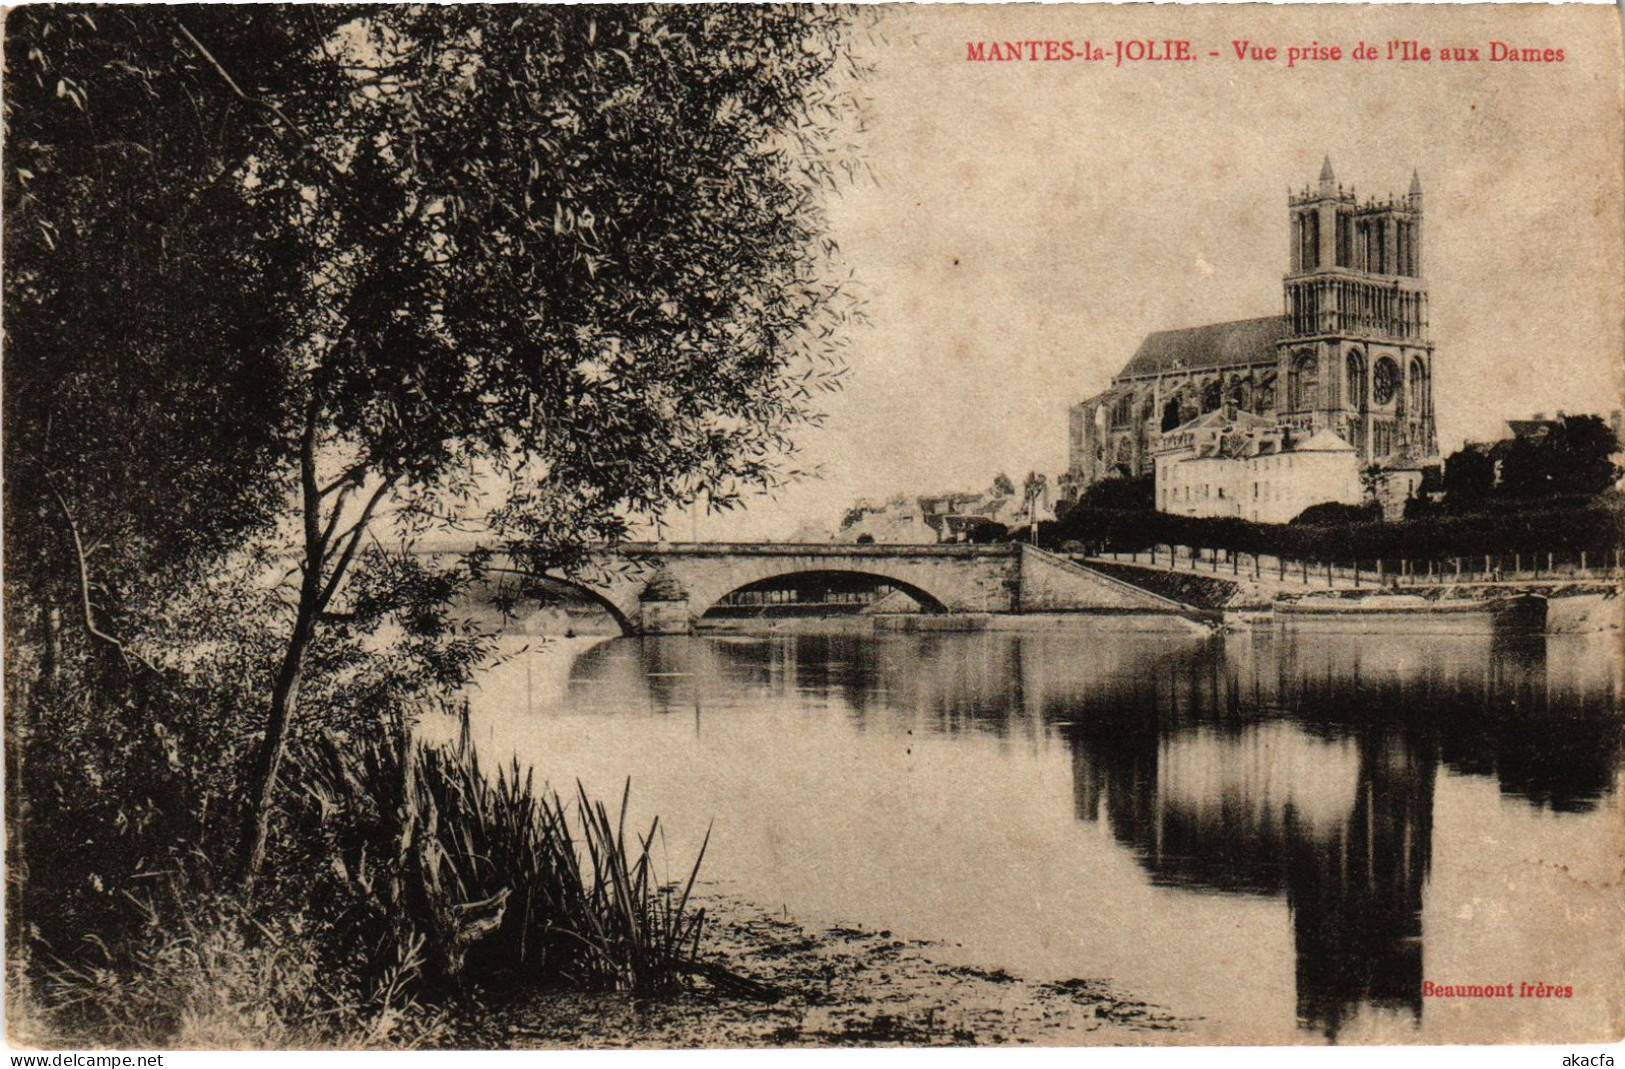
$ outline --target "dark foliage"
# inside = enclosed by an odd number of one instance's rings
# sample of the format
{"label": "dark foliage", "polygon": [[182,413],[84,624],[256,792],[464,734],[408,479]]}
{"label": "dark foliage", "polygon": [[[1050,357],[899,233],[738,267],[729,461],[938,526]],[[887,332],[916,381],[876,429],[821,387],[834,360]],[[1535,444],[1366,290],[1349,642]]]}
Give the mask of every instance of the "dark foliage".
{"label": "dark foliage", "polygon": [[1058,524],[1047,545],[1071,541],[1092,548],[1116,551],[1145,550],[1158,545],[1179,545],[1278,556],[1293,560],[1350,562],[1354,560],[1438,558],[1516,553],[1590,553],[1599,561],[1621,541],[1622,510],[1610,495],[1569,510],[1555,512],[1542,509],[1511,510],[1498,513],[1493,523],[1478,515],[1434,515],[1392,523],[1368,522],[1325,527],[1260,524],[1233,518],[1187,517],[1158,512],[1118,511],[1074,509]]}
{"label": "dark foliage", "polygon": [[1602,418],[1595,416],[1570,416],[1554,422],[1547,434],[1539,437],[1518,437],[1508,444],[1501,465],[1501,492],[1510,496],[1531,497],[1552,494],[1595,493],[1614,484],[1622,473],[1611,457],[1619,452],[1620,446],[1611,428]]}
{"label": "dark foliage", "polygon": [[1599,416],[1565,416],[1551,422],[1539,433],[1520,436],[1492,444],[1467,446],[1446,459],[1443,488],[1457,500],[1490,496],[1524,498],[1595,494],[1615,485],[1622,472],[1614,460],[1621,447],[1610,425]]}
{"label": "dark foliage", "polygon": [[962,529],[963,541],[975,544],[991,544],[1006,541],[1009,537],[1009,529],[1006,525],[993,520],[980,517],[971,517],[965,521]]}
{"label": "dark foliage", "polygon": [[1443,488],[1447,494],[1458,497],[1481,496],[1490,492],[1495,483],[1495,462],[1486,449],[1468,446],[1450,455],[1446,460],[1443,481]]}
{"label": "dark foliage", "polygon": [[1381,504],[1372,502],[1356,505],[1334,502],[1326,502],[1310,506],[1290,521],[1293,526],[1320,527],[1337,527],[1363,523],[1381,522]]}
{"label": "dark foliage", "polygon": [[1074,505],[1072,509],[1141,510],[1151,510],[1155,508],[1154,475],[1146,475],[1137,477],[1107,478],[1099,481],[1087,488]]}

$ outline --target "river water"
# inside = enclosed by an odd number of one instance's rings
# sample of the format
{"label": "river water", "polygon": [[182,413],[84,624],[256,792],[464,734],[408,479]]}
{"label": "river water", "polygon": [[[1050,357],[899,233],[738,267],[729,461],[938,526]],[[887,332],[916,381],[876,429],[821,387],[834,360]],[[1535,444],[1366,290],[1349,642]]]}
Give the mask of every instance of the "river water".
{"label": "river water", "polygon": [[[1448,636],[1266,632],[1224,636],[1074,630],[1069,632],[722,635],[628,639],[511,640],[508,659],[479,684],[472,719],[483,754],[515,752],[555,786],[615,801],[630,776],[634,818],[662,817],[668,874],[680,875],[711,827],[703,874],[709,885],[812,924],[850,924],[935,942],[938,957],[1042,981],[1096,977],[1191,1020],[1188,1041],[1582,1041],[1620,1030],[1609,1009],[1625,986],[1620,963],[1620,729],[1615,636]],[[1423,997],[1423,982],[1568,985],[1572,998],[1456,999]]]}

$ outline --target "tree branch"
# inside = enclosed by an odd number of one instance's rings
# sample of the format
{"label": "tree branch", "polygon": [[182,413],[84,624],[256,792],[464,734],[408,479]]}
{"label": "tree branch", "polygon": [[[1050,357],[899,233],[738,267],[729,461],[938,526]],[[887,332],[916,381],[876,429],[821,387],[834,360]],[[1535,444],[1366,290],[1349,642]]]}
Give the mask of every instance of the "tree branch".
{"label": "tree branch", "polygon": [[56,488],[52,485],[51,492],[63,513],[70,533],[77,565],[83,620],[86,631],[89,635],[117,651],[128,669],[132,660],[156,674],[156,667],[139,655],[130,651],[124,642],[102,630],[95,624],[88,564],[81,534],[67,502]]}
{"label": "tree branch", "polygon": [[[331,543],[332,537],[340,521],[346,503],[354,488],[354,484],[345,483],[343,490],[333,504],[329,520],[321,534],[321,543],[323,547],[323,557],[324,561],[331,551],[327,548]],[[325,496],[325,491],[319,491],[319,495]]]}
{"label": "tree branch", "polygon": [[301,440],[300,455],[300,473],[302,494],[306,560],[309,566],[319,568],[324,555],[324,545],[320,523],[320,503],[321,497],[316,474],[316,450],[321,402],[313,396],[307,408],[305,426]]}
{"label": "tree branch", "polygon": [[346,469],[341,475],[319,489],[320,496],[325,497],[334,491],[349,485],[359,485],[359,481],[365,470],[365,464],[355,464]]}
{"label": "tree branch", "polygon": [[214,70],[233,93],[244,101],[268,111],[297,135],[301,143],[308,144],[309,139],[304,130],[290,119],[275,103],[247,93],[207,48],[198,39],[183,22],[177,19],[176,24],[180,32],[198,53]]}
{"label": "tree branch", "polygon": [[346,543],[328,580],[317,600],[316,610],[319,614],[324,611],[339,587],[361,541],[364,536],[373,513],[385,494],[392,488],[396,480],[392,477],[384,480],[369,498],[358,520],[338,541]]}

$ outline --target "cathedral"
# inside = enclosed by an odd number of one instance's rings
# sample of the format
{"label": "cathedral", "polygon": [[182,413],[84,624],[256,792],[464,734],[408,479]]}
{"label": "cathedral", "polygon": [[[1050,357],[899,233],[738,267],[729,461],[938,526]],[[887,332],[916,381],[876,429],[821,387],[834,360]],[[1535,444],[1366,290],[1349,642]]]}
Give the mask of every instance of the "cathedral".
{"label": "cathedral", "polygon": [[1290,247],[1280,315],[1150,333],[1105,391],[1070,408],[1068,471],[1061,481],[1064,497],[1073,499],[1098,479],[1152,475],[1158,454],[1191,423],[1213,412],[1250,429],[1268,425],[1281,449],[1318,435],[1322,443],[1335,437],[1351,447],[1361,468],[1419,468],[1437,453],[1432,392],[1433,360],[1422,258],[1423,193],[1416,174],[1405,196],[1362,201],[1338,182],[1328,158],[1314,187],[1289,195]]}

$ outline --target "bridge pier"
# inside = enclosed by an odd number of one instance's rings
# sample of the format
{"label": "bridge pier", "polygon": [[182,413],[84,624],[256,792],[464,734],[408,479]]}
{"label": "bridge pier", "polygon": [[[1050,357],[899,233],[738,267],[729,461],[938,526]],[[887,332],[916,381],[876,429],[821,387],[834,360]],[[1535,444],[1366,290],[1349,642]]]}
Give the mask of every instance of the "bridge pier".
{"label": "bridge pier", "polygon": [[664,599],[645,599],[640,602],[640,610],[634,622],[636,633],[642,635],[661,635],[690,634],[694,629],[694,620],[690,613],[689,601],[685,599],[668,598]]}

